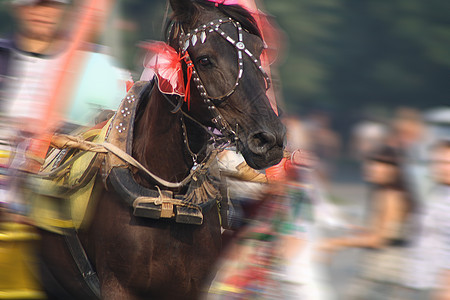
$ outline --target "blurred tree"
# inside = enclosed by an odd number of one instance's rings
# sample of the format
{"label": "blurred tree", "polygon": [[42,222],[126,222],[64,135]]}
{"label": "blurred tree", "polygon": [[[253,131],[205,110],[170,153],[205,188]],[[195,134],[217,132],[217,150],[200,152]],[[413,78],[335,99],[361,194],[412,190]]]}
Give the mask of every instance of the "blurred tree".
{"label": "blurred tree", "polygon": [[123,33],[122,36],[122,43],[125,48],[124,54],[122,60],[127,68],[134,71],[135,75],[135,79],[139,79],[140,73],[142,70],[142,56],[143,52],[136,46],[139,42],[151,39],[158,40],[163,40],[164,18],[166,7],[166,1],[162,0],[121,0],[120,9],[121,21]]}
{"label": "blurred tree", "polygon": [[330,68],[337,58],[333,48],[337,38],[332,30],[342,22],[340,17],[341,13],[340,3],[334,0],[285,0],[281,1],[264,1],[269,12],[275,16],[280,26],[284,30],[288,40],[288,49],[286,58],[280,69],[281,82],[283,87],[285,101],[290,111],[300,111],[303,106],[321,102],[321,105],[330,105],[333,100],[329,90],[325,88],[331,74]]}
{"label": "blurred tree", "polygon": [[383,105],[387,106],[408,105],[424,108],[437,105],[448,104],[448,86],[450,39],[450,17],[445,12],[450,10],[450,2],[434,0],[424,2],[419,0],[370,0],[366,1],[350,0],[342,0],[343,6],[342,23],[336,32],[338,42],[334,49],[338,59],[331,65],[328,83],[325,87],[334,98],[333,102],[338,103],[341,110],[348,110],[363,105]]}

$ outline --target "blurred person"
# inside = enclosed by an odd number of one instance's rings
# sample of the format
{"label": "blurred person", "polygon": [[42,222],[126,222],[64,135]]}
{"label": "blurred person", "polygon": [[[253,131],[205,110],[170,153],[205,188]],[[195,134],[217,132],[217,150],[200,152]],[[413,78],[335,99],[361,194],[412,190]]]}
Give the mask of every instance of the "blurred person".
{"label": "blurred person", "polygon": [[286,140],[287,140],[286,150],[292,153],[298,149],[312,151],[313,143],[310,136],[308,132],[307,124],[299,118],[295,116],[283,116],[283,122],[287,129],[288,128],[287,132],[287,136]]}
{"label": "blurred person", "polygon": [[[19,121],[25,119],[32,121],[42,115],[45,103],[39,103],[53,89],[64,62],[74,29],[78,26],[77,21],[79,7],[67,0],[13,0],[12,5],[13,11],[18,23],[18,29],[9,40],[2,40],[2,57],[0,61],[7,66],[0,68],[7,71],[7,79],[3,83],[2,113],[14,121]],[[70,100],[66,100],[65,116],[63,121],[77,125],[94,125],[94,117],[100,109],[116,109],[126,91],[126,77],[123,70],[117,67],[111,57],[105,53],[106,48],[98,45],[92,44],[86,39],[73,55],[71,69],[63,71],[77,73],[69,78],[75,81],[71,88]],[[93,41],[98,35],[102,25],[103,17],[99,14],[92,23],[86,38]]]}
{"label": "blurred person", "polygon": [[[0,236],[7,237],[1,245],[0,278],[0,291],[5,298],[44,299],[45,297],[37,279],[37,260],[34,256],[34,240],[40,239],[27,216],[29,199],[24,192],[28,187],[28,173],[38,172],[35,168],[30,168],[31,163],[38,169],[42,163],[42,157],[35,157],[30,149],[32,142],[38,140],[43,131],[51,135],[55,131],[67,133],[82,126],[93,126],[95,117],[101,110],[110,109],[115,110],[126,92],[126,73],[115,66],[112,58],[104,52],[104,48],[88,43],[96,39],[101,30],[102,10],[95,10],[96,15],[91,18],[83,16],[81,6],[68,0],[12,0],[11,7],[18,25],[9,39],[0,40],[0,159],[1,180],[0,185]],[[52,101],[55,94],[56,104]]]}
{"label": "blurred person", "polygon": [[335,168],[336,161],[340,155],[341,147],[341,140],[339,135],[331,127],[331,117],[328,113],[319,111],[310,114],[304,121],[306,129],[309,135],[309,141],[311,142],[311,146],[310,150],[319,158],[316,167],[316,171],[319,177],[325,186],[325,188],[329,184]]}
{"label": "blurred person", "polygon": [[[309,242],[310,228],[313,221],[313,211],[309,186],[306,182],[305,171],[300,169],[291,159],[287,158],[278,166],[276,175],[268,176],[271,182],[260,195],[259,204],[256,211],[238,233],[237,238],[233,241],[220,265],[218,273],[210,291],[209,299],[225,298],[246,299],[253,297],[260,299],[318,299],[310,268],[308,264],[306,246]],[[305,167],[311,160],[310,155],[298,152],[295,156],[295,161],[299,161],[300,156],[304,158]],[[299,173],[304,174],[300,184]]]}
{"label": "blurred person", "polygon": [[413,213],[418,208],[404,184],[401,166],[401,157],[395,148],[388,146],[382,146],[366,159],[364,165],[365,179],[371,186],[369,217],[370,223],[368,228],[360,233],[344,237],[333,238],[324,240],[319,248],[329,254],[339,250],[351,247],[367,248],[360,266],[360,274],[351,284],[344,299],[421,299],[419,298],[410,298],[410,290],[403,285],[403,274],[405,267],[404,257],[410,237],[410,231]]}
{"label": "blurred person", "polygon": [[387,143],[396,149],[403,157],[401,166],[404,176],[405,183],[411,192],[411,196],[419,203],[426,202],[427,196],[427,192],[431,186],[431,180],[427,177],[428,170],[427,163],[428,157],[427,144],[425,143],[426,133],[425,123],[421,114],[417,109],[409,107],[399,107],[396,111],[392,121],[391,132],[387,139]]}
{"label": "blurred person", "polygon": [[358,160],[362,160],[379,147],[380,147],[385,140],[387,136],[388,130],[385,124],[374,120],[366,119],[359,122],[353,127],[352,131],[351,150],[352,156]]}
{"label": "blurred person", "polygon": [[329,279],[322,267],[313,260],[313,254],[316,248],[324,227],[333,226],[343,223],[342,218],[324,196],[324,192],[317,178],[314,168],[317,162],[317,157],[309,151],[301,150],[295,150],[286,164],[286,176],[282,183],[283,189],[281,194],[284,204],[282,215],[284,215],[281,222],[279,232],[279,245],[280,265],[278,269],[280,273],[278,277],[281,284],[280,299],[295,300],[293,299],[326,300],[334,299]]}
{"label": "blurred person", "polygon": [[408,253],[408,266],[405,278],[406,285],[413,289],[417,293],[423,295],[423,299],[441,300],[450,299],[450,139],[440,140],[433,145],[431,151],[431,159],[430,166],[432,178],[434,184],[428,194],[428,197],[421,210],[419,231],[415,236],[410,250]]}
{"label": "blurred person", "polygon": [[279,263],[276,269],[278,273],[276,277],[279,283],[278,299],[309,299],[313,300],[322,299],[330,299],[327,287],[316,265],[312,263],[311,256],[317,236],[318,218],[321,222],[327,220],[333,216],[318,217],[318,210],[325,209],[326,204],[321,197],[315,169],[318,163],[318,159],[313,151],[308,151],[314,146],[307,131],[306,126],[299,118],[289,116],[282,119],[287,129],[287,140],[286,151],[291,154],[273,171],[266,175],[271,185],[266,197],[271,202],[279,203],[275,209],[274,222],[279,224],[274,227],[278,238],[276,246]]}
{"label": "blurred person", "polygon": [[[0,42],[0,70],[2,74],[0,101],[2,150],[13,155],[2,160],[3,172],[10,173],[4,180],[8,181],[7,186],[16,186],[11,180],[16,177],[16,183],[20,185],[16,170],[26,169],[30,159],[29,147],[30,141],[38,134],[40,123],[47,122],[60,132],[67,133],[81,126],[95,126],[95,117],[103,110],[115,110],[126,93],[126,82],[130,75],[116,66],[112,58],[104,52],[106,48],[88,42],[97,38],[102,28],[102,22],[105,16],[98,10],[80,44],[73,52],[71,46],[74,33],[77,29],[81,8],[67,0],[13,0],[11,4],[18,26],[11,38]],[[62,83],[63,87],[54,107],[50,106],[49,98]],[[7,198],[2,191],[3,197],[0,201],[21,203],[15,192]],[[58,116],[53,120],[41,120],[47,115]],[[46,111],[55,111],[49,114]],[[23,207],[18,211],[27,209]],[[9,172],[4,170],[9,167]]]}
{"label": "blurred person", "polygon": [[37,124],[38,115],[45,106],[40,100],[48,89],[44,80],[53,74],[51,54],[57,55],[60,51],[61,43],[60,28],[67,4],[63,1],[11,1],[14,14],[18,25],[12,37],[7,40],[1,40],[0,62],[2,74],[0,107],[1,117],[0,121],[2,146],[7,155],[1,163],[5,174],[3,189],[1,202],[8,205],[13,210],[24,213],[26,209],[24,202],[18,196],[18,190],[23,180],[19,171],[25,164],[27,159],[26,154],[30,139]]}
{"label": "blurred person", "polygon": [[[418,153],[411,153],[417,150],[415,147],[420,139],[423,138],[424,130],[424,125],[422,117],[420,112],[416,109],[408,107],[401,107],[396,110],[392,123],[393,133],[388,143],[393,147],[395,147],[400,150],[406,154],[410,154],[410,156],[418,156]],[[414,147],[412,150],[411,147]]]}

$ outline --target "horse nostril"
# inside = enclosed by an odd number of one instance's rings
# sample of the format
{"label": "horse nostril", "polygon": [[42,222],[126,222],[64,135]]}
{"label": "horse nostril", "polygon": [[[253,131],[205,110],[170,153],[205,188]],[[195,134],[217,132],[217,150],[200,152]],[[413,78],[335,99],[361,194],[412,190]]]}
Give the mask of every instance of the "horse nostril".
{"label": "horse nostril", "polygon": [[276,142],[276,136],[268,132],[259,132],[250,136],[249,143],[249,147],[251,151],[257,154],[263,155],[263,154],[274,146]]}

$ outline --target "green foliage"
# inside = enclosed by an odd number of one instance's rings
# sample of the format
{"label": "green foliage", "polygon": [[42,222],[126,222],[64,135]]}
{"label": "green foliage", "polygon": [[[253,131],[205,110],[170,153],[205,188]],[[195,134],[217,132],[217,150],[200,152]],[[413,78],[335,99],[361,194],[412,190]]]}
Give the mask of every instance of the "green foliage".
{"label": "green foliage", "polygon": [[428,107],[448,103],[448,73],[450,65],[450,19],[448,14],[450,2],[437,0],[426,1],[414,0],[343,0],[339,1],[325,0],[286,0],[282,1],[266,1],[267,9],[277,17],[278,22],[288,35],[290,46],[288,55],[281,69],[281,81],[284,87],[284,93],[288,107],[299,112],[310,106],[329,107],[340,112],[354,112],[360,110],[365,106],[386,106],[409,105],[419,107]]}
{"label": "green foliage", "polygon": [[125,66],[129,69],[134,71],[137,80],[142,69],[142,51],[136,46],[139,42],[147,40],[163,40],[164,16],[166,8],[166,3],[162,0],[125,0],[121,2],[120,7],[121,17],[128,22],[135,25],[134,30],[125,31],[121,33],[122,43],[125,49],[125,54],[122,58]]}
{"label": "green foliage", "polygon": [[300,111],[302,106],[306,103],[314,103],[320,101],[324,104],[328,103],[330,98],[329,90],[323,87],[330,78],[330,65],[337,59],[332,47],[335,42],[336,38],[333,34],[333,29],[342,23],[340,16],[341,12],[339,2],[332,0],[319,0],[309,1],[286,0],[282,1],[266,1],[266,7],[276,19],[288,38],[288,53],[280,72],[284,95],[289,110]]}

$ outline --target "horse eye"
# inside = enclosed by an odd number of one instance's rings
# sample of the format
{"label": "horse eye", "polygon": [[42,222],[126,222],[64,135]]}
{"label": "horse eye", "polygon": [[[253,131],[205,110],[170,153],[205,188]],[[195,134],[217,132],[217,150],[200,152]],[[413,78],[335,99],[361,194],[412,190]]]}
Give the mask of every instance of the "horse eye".
{"label": "horse eye", "polygon": [[202,66],[204,67],[208,66],[212,64],[209,58],[207,57],[202,57],[198,59],[198,63]]}

